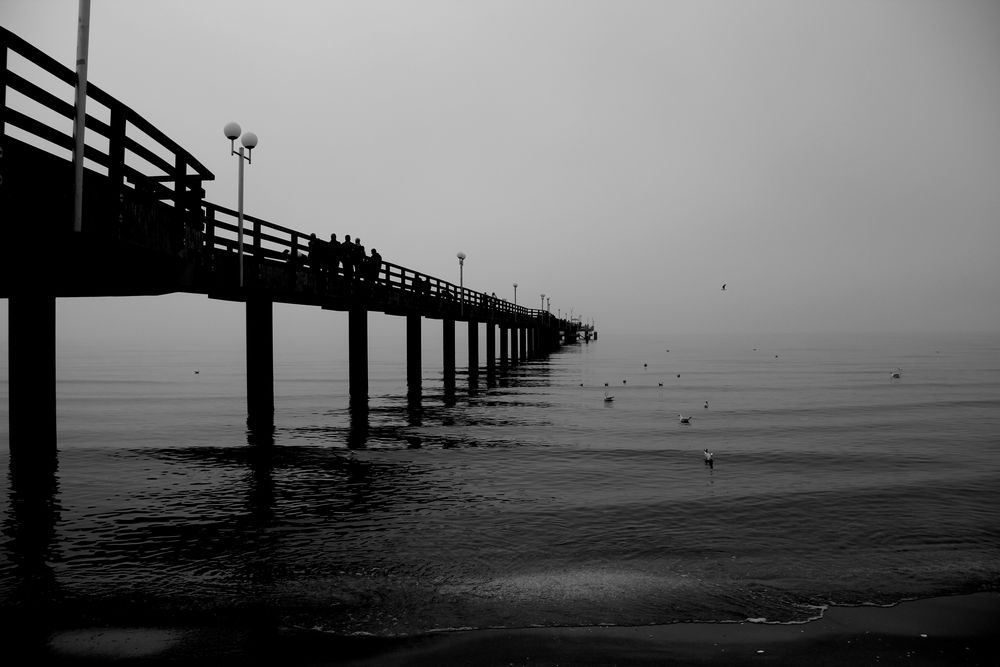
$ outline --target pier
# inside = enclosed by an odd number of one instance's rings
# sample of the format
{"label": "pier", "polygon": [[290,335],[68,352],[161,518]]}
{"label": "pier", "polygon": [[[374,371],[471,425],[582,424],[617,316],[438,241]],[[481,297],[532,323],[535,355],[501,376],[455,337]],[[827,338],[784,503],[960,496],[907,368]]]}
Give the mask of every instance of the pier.
{"label": "pier", "polygon": [[[273,351],[273,305],[284,303],[348,313],[349,393],[352,408],[368,404],[367,313],[373,311],[406,318],[407,398],[421,400],[421,323],[424,318],[442,322],[444,389],[454,391],[456,374],[455,335],[460,325],[468,329],[468,381],[477,381],[483,361],[487,385],[494,385],[497,375],[527,360],[549,354],[565,343],[597,338],[593,325],[531,309],[386,261],[365,265],[333,257],[333,248],[311,234],[246,214],[239,220],[238,211],[206,201],[203,185],[215,177],[191,154],[132,109],[88,82],[82,223],[76,231],[73,222],[74,179],[72,157],[74,137],[57,128],[75,116],[75,106],[48,91],[55,86],[76,86],[77,74],[7,30],[0,28],[0,210],[5,225],[0,253],[0,296],[9,299],[10,436],[12,460],[51,455],[56,447],[55,303],[57,298],[158,295],[181,292],[246,303],[247,422],[252,429],[274,426]],[[479,333],[485,329],[485,349],[480,356]],[[25,109],[11,104],[15,96]]]}

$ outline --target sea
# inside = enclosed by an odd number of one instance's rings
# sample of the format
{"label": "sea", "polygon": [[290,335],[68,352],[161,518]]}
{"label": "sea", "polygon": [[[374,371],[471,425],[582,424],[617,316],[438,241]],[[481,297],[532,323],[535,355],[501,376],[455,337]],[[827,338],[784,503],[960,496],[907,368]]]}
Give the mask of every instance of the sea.
{"label": "sea", "polygon": [[54,622],[135,623],[191,622],[258,617],[276,625],[343,635],[403,636],[451,629],[642,625],[697,621],[799,623],[818,618],[829,605],[889,605],[910,599],[1000,590],[1000,334],[617,335],[598,331],[599,337],[511,367],[488,382],[485,366],[470,375],[460,343],[454,391],[445,385],[437,343],[424,341],[422,396],[407,400],[405,344],[370,349],[368,406],[349,406],[347,356],[319,345],[285,346],[275,355],[275,429],[247,431],[244,348],[235,346],[100,345],[60,350],[58,362],[58,462],[51,474],[27,484],[9,466],[7,376],[0,385],[0,604],[7,613],[42,609]]}

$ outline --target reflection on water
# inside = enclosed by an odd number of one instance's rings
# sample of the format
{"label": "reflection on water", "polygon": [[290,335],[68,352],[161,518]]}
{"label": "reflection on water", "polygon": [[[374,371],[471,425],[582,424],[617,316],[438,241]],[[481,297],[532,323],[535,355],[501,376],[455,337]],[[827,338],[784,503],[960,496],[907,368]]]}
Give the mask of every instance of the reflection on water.
{"label": "reflection on water", "polygon": [[349,416],[349,425],[347,441],[347,447],[352,450],[364,448],[368,439],[369,429],[369,406],[367,402],[352,401],[348,410]]}
{"label": "reflection on water", "polygon": [[59,583],[52,564],[59,561],[56,526],[60,519],[58,463],[54,456],[12,458],[8,470],[9,494],[7,514],[3,521],[4,551],[10,568],[9,572],[0,571],[0,598],[5,598],[18,612],[2,621],[12,637],[28,641],[40,639],[60,597]]}
{"label": "reflection on water", "polygon": [[[113,620],[248,619],[263,626],[291,623],[343,632],[393,633],[457,626],[667,622],[681,620],[797,619],[816,601],[889,602],[929,591],[950,591],[998,580],[995,508],[1000,500],[995,446],[996,405],[978,389],[961,405],[939,396],[939,383],[893,385],[858,374],[845,399],[843,372],[824,385],[823,376],[736,366],[685,386],[657,388],[658,375],[629,378],[610,410],[601,406],[609,371],[586,375],[573,365],[577,352],[512,367],[498,387],[450,393],[433,382],[424,395],[376,394],[366,404],[337,407],[309,377],[287,382],[301,394],[280,404],[278,426],[243,430],[242,415],[207,435],[202,425],[144,436],[138,428],[117,442],[85,432],[60,451],[58,468],[10,468],[0,500],[7,503],[0,554],[0,601],[6,611],[42,619],[74,610]],[[169,390],[154,399],[176,414],[162,419],[170,426],[188,405]],[[685,401],[694,401],[701,418],[686,429],[676,423]],[[702,462],[705,448],[718,453],[714,469]]]}

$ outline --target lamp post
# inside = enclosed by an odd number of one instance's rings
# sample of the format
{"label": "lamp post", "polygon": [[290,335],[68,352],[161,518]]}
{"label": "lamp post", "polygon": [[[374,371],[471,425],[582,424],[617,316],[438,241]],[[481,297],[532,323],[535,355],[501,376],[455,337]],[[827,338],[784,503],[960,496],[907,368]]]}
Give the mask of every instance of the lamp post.
{"label": "lamp post", "polygon": [[240,125],[235,122],[225,124],[224,135],[231,141],[231,155],[239,156],[238,183],[238,242],[239,264],[239,281],[240,289],[244,287],[243,205],[244,181],[244,162],[252,163],[252,149],[258,144],[258,138],[253,132],[242,133],[241,144],[237,152],[234,146],[236,139],[240,137],[242,131]]}
{"label": "lamp post", "polygon": [[550,313],[550,309],[551,297],[547,297],[546,300],[546,311]]}
{"label": "lamp post", "polygon": [[513,283],[514,295],[514,303],[516,306],[517,302],[517,291],[518,283],[514,282],[516,283]]}
{"label": "lamp post", "polygon": [[456,255],[459,261],[460,275],[460,290],[459,294],[460,306],[460,314],[464,317],[464,291],[463,287],[464,283],[463,272],[464,261],[466,257],[466,253],[459,251]]}
{"label": "lamp post", "polygon": [[545,295],[544,293],[540,295],[541,297],[541,301],[540,310],[544,310],[545,302]]}

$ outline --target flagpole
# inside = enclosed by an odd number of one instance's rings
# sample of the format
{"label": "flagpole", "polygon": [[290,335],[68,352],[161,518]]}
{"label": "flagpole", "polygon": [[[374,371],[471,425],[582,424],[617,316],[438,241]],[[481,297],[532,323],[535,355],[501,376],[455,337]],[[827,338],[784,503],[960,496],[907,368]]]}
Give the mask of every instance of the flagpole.
{"label": "flagpole", "polygon": [[74,168],[74,193],[73,228],[75,232],[80,232],[82,228],[83,174],[83,168],[85,144],[84,140],[86,111],[87,64],[89,44],[90,0],[79,0],[79,12],[76,68],[77,74],[76,99],[75,105],[76,115],[74,126],[74,136],[75,144],[73,156]]}

